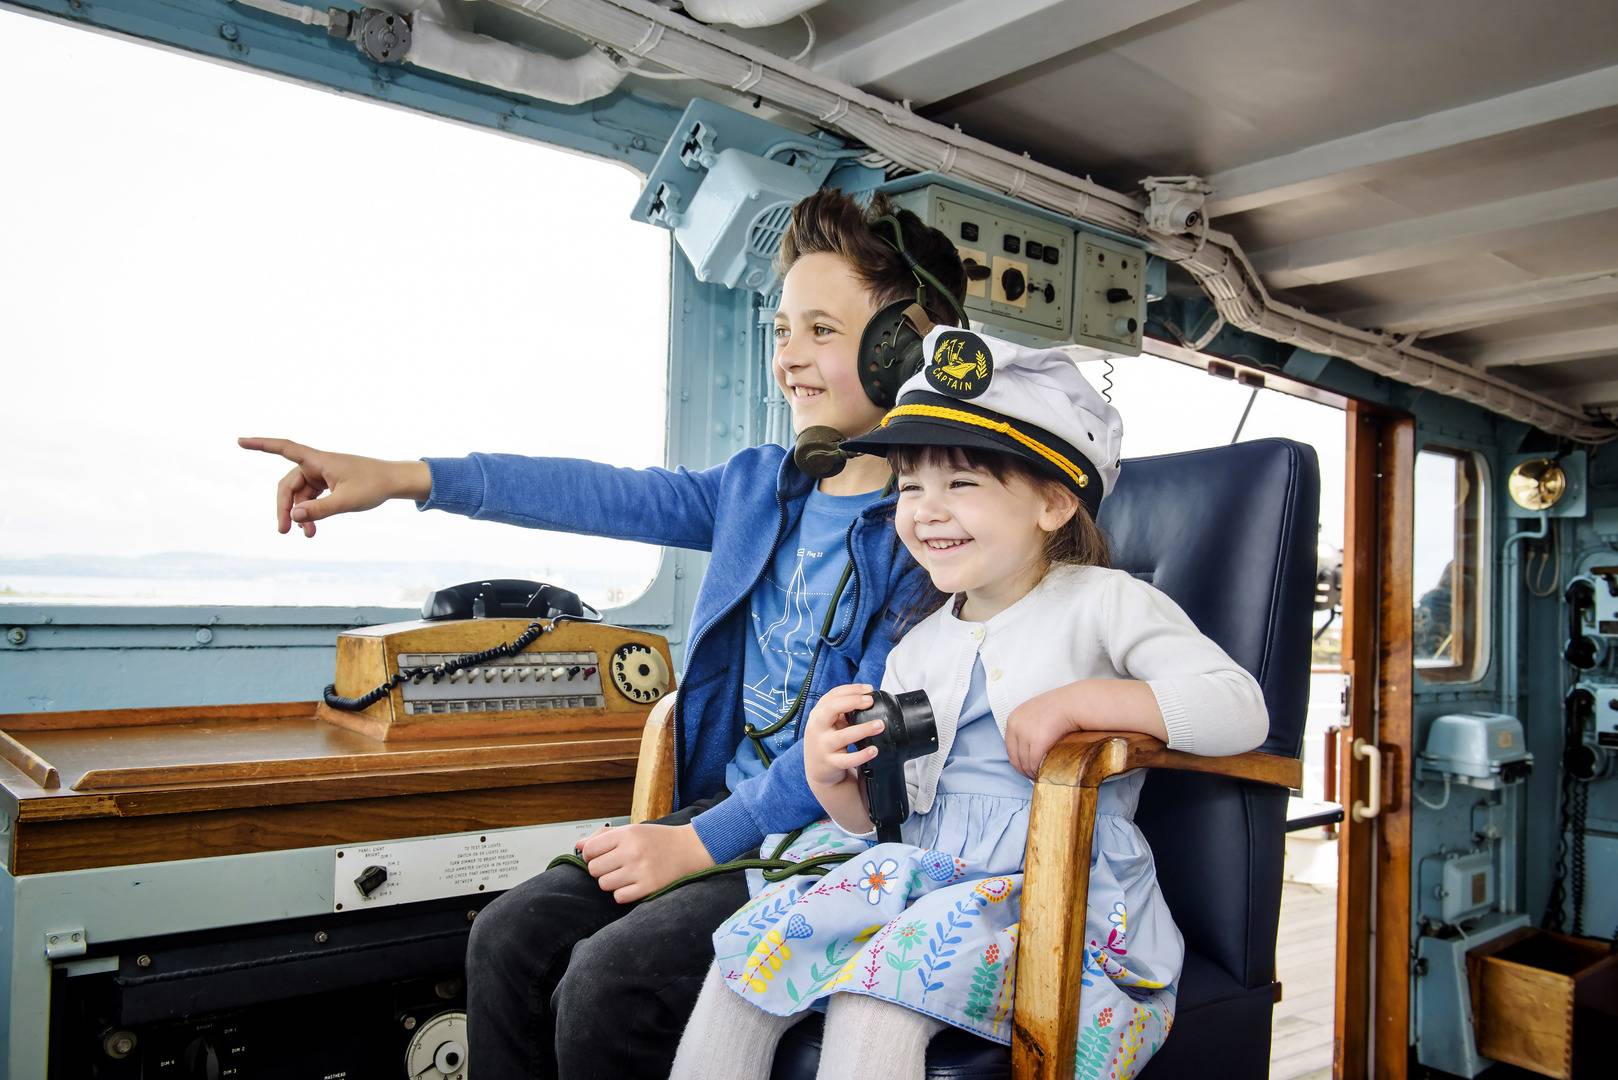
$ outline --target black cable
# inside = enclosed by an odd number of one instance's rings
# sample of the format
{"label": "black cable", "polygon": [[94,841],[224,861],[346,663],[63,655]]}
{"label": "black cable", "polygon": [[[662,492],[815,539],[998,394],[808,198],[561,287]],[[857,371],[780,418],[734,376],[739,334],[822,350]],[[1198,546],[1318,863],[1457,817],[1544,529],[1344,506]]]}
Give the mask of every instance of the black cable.
{"label": "black cable", "polygon": [[417,683],[430,676],[435,684],[446,676],[500,658],[510,657],[522,651],[545,633],[550,632],[564,617],[560,616],[547,624],[539,620],[533,621],[520,636],[512,641],[477,653],[464,655],[437,665],[408,668],[402,667],[386,681],[364,695],[352,698],[337,695],[335,683],[326,686],[322,697],[328,706],[346,711],[361,711],[385,696],[401,683],[407,680]]}
{"label": "black cable", "polygon": [[1571,774],[1563,769],[1560,788],[1560,823],[1557,849],[1553,875],[1553,883],[1542,924],[1547,930],[1560,931],[1564,928],[1565,922],[1566,881],[1568,872],[1569,838],[1571,831],[1571,820],[1570,815],[1572,799],[1571,786],[1574,782]]}
{"label": "black cable", "polygon": [[1111,356],[1104,358],[1105,369],[1103,375],[1103,384],[1102,393],[1105,401],[1111,404],[1111,393],[1113,389],[1113,381],[1114,367]]}
{"label": "black cable", "polygon": [[1572,919],[1570,931],[1573,936],[1584,937],[1583,922],[1584,900],[1586,881],[1586,838],[1589,784],[1575,779],[1572,791],[1573,797],[1571,817],[1572,825],[1571,837]]}

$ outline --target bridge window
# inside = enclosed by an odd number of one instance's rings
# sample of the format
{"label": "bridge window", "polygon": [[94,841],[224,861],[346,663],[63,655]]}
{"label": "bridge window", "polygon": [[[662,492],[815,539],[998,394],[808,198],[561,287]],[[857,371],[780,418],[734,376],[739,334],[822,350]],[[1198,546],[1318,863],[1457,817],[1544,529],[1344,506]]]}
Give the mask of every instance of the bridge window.
{"label": "bridge window", "polygon": [[651,547],[493,525],[397,504],[321,524],[314,540],[273,531],[272,491],[285,465],[234,447],[237,435],[279,435],[331,450],[398,459],[487,451],[584,457],[638,467],[665,460],[669,234],[628,220],[642,179],[621,165],[0,9],[0,143],[11,166],[0,171],[0,354],[7,374],[0,412],[10,458],[0,473],[0,602],[418,606],[427,590],[486,575],[550,579],[605,607],[638,596],[655,573],[659,552]]}
{"label": "bridge window", "polygon": [[1460,682],[1479,680],[1487,667],[1487,629],[1488,565],[1486,541],[1486,466],[1475,452],[1427,446],[1417,454],[1415,466],[1415,507],[1413,566],[1415,602],[1411,633],[1415,665],[1425,680]]}

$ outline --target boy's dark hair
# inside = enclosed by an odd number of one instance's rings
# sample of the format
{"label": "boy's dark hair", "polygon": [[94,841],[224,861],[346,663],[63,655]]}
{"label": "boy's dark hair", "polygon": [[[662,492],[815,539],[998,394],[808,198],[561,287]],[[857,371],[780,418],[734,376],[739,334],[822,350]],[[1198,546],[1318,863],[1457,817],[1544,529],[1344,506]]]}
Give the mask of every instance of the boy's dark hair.
{"label": "boy's dark hair", "polygon": [[[905,250],[964,306],[966,283],[965,269],[953,243],[944,233],[923,223],[913,212],[895,208],[885,194],[875,194],[866,207],[841,191],[825,188],[796,203],[776,261],[777,272],[783,276],[803,256],[824,252],[843,257],[879,307],[916,294],[919,281],[895,248],[891,224],[876,224],[883,216],[894,215],[900,223]],[[930,284],[922,290],[923,307],[935,324],[957,325],[960,317]]]}
{"label": "boy's dark hair", "polygon": [[[950,468],[969,468],[986,472],[1002,483],[1014,476],[1035,488],[1048,486],[1062,488],[1061,482],[1038,470],[1024,459],[1013,455],[964,447],[898,445],[891,448],[887,456],[896,475],[909,472],[924,464]],[[1110,546],[1105,535],[1083,504],[1075,498],[1078,507],[1068,523],[1047,536],[1042,554],[1047,568],[1059,564],[1110,566]]]}

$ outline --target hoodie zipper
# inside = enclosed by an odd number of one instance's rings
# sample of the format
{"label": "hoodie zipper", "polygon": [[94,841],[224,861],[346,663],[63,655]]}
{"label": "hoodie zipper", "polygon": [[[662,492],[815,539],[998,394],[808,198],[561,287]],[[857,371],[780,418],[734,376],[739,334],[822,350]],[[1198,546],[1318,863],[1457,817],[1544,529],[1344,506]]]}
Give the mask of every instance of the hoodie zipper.
{"label": "hoodie zipper", "polygon": [[[728,618],[755,589],[768,569],[780,540],[786,522],[786,509],[782,491],[778,483],[776,495],[778,507],[777,526],[763,563],[756,572],[751,585],[744,593],[701,629],[693,639],[687,654],[687,670],[701,643],[711,628]],[[683,742],[681,701],[677,698],[673,718],[675,748],[673,774],[675,798],[677,803],[680,789],[680,761]]]}

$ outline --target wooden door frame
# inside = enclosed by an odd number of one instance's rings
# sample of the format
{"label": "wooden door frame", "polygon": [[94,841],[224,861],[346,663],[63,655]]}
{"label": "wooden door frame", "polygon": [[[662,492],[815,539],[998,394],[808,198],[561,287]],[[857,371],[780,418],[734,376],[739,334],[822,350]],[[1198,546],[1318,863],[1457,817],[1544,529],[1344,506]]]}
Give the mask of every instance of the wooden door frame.
{"label": "wooden door frame", "polygon": [[[1352,401],[1348,405],[1345,514],[1343,669],[1350,679],[1346,722],[1340,733],[1338,790],[1346,813],[1340,833],[1333,1076],[1338,1080],[1404,1080],[1408,1072],[1410,988],[1411,813],[1409,808],[1413,662],[1411,647],[1415,422],[1411,416]],[[1382,756],[1382,792],[1368,793],[1368,768],[1353,752],[1356,738],[1375,744]],[[1374,819],[1355,823],[1351,807],[1377,799],[1382,810]]]}

